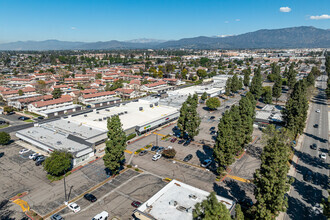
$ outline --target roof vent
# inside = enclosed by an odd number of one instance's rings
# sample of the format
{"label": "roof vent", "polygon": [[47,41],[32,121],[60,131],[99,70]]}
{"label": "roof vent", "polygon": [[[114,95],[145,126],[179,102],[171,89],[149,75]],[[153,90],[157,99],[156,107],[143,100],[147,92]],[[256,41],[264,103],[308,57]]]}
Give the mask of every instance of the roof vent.
{"label": "roof vent", "polygon": [[84,117],[87,117],[87,114],[85,114]]}
{"label": "roof vent", "polygon": [[153,106],[153,104],[150,104],[150,108],[154,107]]}
{"label": "roof vent", "polygon": [[89,130],[92,130],[92,127],[90,127]]}
{"label": "roof vent", "polygon": [[70,121],[67,121],[67,123],[70,123]]}
{"label": "roof vent", "polygon": [[129,112],[125,111],[123,112],[126,114]]}
{"label": "roof vent", "polygon": [[56,145],[61,145],[63,143],[60,141],[55,142],[58,144]]}
{"label": "roof vent", "polygon": [[142,111],[143,109],[143,107],[139,107],[139,111]]}
{"label": "roof vent", "polygon": [[103,120],[107,120],[107,117],[103,117]]}
{"label": "roof vent", "polygon": [[97,111],[96,114],[99,114],[99,111]]}
{"label": "roof vent", "polygon": [[182,206],[178,206],[176,208],[178,211],[182,211],[180,212],[186,211],[186,208]]}
{"label": "roof vent", "polygon": [[178,203],[176,202],[178,201],[172,200],[169,202],[169,205],[171,205],[175,207],[176,207]]}
{"label": "roof vent", "polygon": [[189,198],[193,200],[197,200],[197,197],[195,195],[191,194],[190,193]]}
{"label": "roof vent", "polygon": [[102,118],[97,119],[100,121],[102,121]]}

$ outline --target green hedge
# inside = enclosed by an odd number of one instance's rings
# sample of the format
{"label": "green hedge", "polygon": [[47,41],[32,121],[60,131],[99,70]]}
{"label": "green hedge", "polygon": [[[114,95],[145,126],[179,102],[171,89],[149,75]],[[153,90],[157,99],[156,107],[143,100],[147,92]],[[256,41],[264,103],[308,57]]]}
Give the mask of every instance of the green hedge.
{"label": "green hedge", "polygon": [[134,133],[131,134],[127,136],[127,140],[130,140],[134,138],[135,136],[136,138],[136,134]]}

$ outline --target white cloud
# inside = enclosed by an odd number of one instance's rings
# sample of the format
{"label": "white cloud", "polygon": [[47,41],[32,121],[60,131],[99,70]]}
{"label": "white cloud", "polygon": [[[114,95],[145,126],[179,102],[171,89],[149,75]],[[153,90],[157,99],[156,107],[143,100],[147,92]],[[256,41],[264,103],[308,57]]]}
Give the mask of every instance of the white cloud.
{"label": "white cloud", "polygon": [[291,12],[291,8],[287,7],[280,7],[279,11],[280,9],[280,12],[287,12],[285,13],[290,12]]}
{"label": "white cloud", "polygon": [[75,27],[71,27],[71,30],[76,30],[78,28]]}
{"label": "white cloud", "polygon": [[235,19],[236,22],[237,20],[237,22],[241,20],[239,19]]}
{"label": "white cloud", "polygon": [[225,21],[224,23],[229,23],[229,21]]}
{"label": "white cloud", "polygon": [[321,15],[311,16],[310,15],[310,19],[313,20],[317,20],[330,19],[330,15],[326,14]]}

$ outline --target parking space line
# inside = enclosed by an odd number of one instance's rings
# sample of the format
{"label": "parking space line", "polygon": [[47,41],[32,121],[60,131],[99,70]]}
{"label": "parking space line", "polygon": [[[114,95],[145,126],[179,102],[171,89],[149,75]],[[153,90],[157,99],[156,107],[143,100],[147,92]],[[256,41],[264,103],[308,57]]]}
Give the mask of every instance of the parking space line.
{"label": "parking space line", "polygon": [[229,178],[237,180],[241,182],[250,183],[250,180],[249,180],[239,177],[228,174],[227,177],[229,177]]}
{"label": "parking space line", "polygon": [[167,136],[159,133],[158,133],[154,132],[152,133],[160,136],[164,137]]}

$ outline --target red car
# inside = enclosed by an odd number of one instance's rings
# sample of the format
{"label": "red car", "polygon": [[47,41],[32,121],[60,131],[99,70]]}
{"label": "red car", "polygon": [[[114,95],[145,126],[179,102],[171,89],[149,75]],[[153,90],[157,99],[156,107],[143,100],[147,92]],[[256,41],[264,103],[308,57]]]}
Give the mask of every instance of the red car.
{"label": "red car", "polygon": [[177,139],[178,138],[175,138],[171,139],[171,142],[174,143]]}
{"label": "red car", "polygon": [[130,204],[134,207],[137,208],[140,206],[141,206],[142,203],[138,201],[134,201]]}

